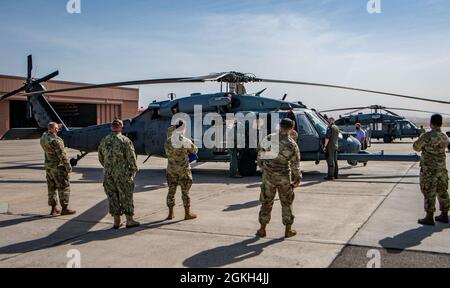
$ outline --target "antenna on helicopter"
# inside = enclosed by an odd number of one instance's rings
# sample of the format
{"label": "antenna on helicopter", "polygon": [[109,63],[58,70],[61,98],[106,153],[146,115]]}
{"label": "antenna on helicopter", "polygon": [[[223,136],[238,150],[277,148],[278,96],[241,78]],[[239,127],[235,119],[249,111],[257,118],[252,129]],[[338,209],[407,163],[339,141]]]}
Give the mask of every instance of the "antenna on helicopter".
{"label": "antenna on helicopter", "polygon": [[174,93],[169,93],[168,96],[168,97],[172,102],[175,98],[176,100],[176,94]]}
{"label": "antenna on helicopter", "polygon": [[283,96],[282,101],[285,101],[287,98],[288,94],[287,93],[283,95],[285,96]]}
{"label": "antenna on helicopter", "polygon": [[255,96],[260,96],[268,89],[266,88],[256,93]]}

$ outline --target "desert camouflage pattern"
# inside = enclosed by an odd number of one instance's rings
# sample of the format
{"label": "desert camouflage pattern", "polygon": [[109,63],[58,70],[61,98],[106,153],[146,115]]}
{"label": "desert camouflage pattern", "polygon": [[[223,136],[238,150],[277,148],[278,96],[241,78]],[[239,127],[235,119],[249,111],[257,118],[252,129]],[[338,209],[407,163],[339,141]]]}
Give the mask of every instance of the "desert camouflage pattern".
{"label": "desert camouflage pattern", "polygon": [[422,152],[421,161],[421,165],[420,182],[421,190],[424,196],[425,207],[425,211],[434,213],[436,210],[436,196],[439,202],[441,212],[449,212],[450,203],[448,191],[448,180],[449,182],[448,171],[446,165],[446,151],[449,141],[448,137],[439,129],[434,129],[422,135],[413,145],[414,150],[418,152]]}
{"label": "desert camouflage pattern", "polygon": [[49,206],[56,206],[59,197],[60,206],[67,207],[69,203],[70,193],[70,185],[69,174],[72,170],[72,169],[65,151],[63,140],[58,136],[48,132],[45,132],[40,139],[40,144],[45,154],[45,163],[46,175],[48,190],[48,202]]}
{"label": "desert camouflage pattern", "polygon": [[[193,182],[191,167],[189,160],[189,154],[198,154],[198,149],[192,142],[177,131],[175,127],[169,127],[167,134],[167,140],[165,144],[165,152],[168,160],[167,173],[166,175],[169,188],[167,199],[167,206],[170,208],[175,206],[175,196],[177,187],[180,186],[182,191],[182,198],[184,207],[189,208],[191,204],[189,192]],[[184,146],[180,148],[174,148],[172,144],[172,136],[176,135]]]}
{"label": "desert camouflage pattern", "polygon": [[[258,155],[258,165],[261,169],[263,173],[260,200],[262,205],[259,215],[259,220],[260,224],[267,225],[271,219],[271,214],[276,194],[278,192],[282,208],[283,225],[292,225],[294,221],[294,216],[292,207],[295,196],[292,184],[294,182],[301,181],[302,177],[300,167],[300,151],[298,146],[290,135],[277,134],[273,134],[266,137],[264,142],[274,139],[273,137],[279,137],[279,152],[277,157],[273,159],[263,159],[262,153],[270,151],[270,147],[266,149],[260,147]],[[269,147],[265,145],[261,147]]]}
{"label": "desert camouflage pattern", "polygon": [[111,133],[102,140],[99,147],[99,160],[104,168],[104,189],[109,201],[109,211],[112,216],[122,216],[120,215],[134,216],[134,211],[133,194],[135,185],[133,177],[133,173],[138,171],[136,160],[136,156],[133,144],[131,140],[120,133]]}

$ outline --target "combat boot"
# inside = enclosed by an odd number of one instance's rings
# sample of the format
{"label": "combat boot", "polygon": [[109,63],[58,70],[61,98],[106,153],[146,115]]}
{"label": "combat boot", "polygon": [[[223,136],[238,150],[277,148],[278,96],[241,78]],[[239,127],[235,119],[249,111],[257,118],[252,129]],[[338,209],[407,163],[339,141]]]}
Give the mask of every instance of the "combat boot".
{"label": "combat boot", "polygon": [[174,211],[174,207],[170,207],[169,210],[169,214],[167,218],[165,219],[168,220],[173,220],[175,217]]}
{"label": "combat boot", "polygon": [[133,217],[134,216],[129,216],[127,215],[126,217],[127,221],[126,228],[132,228],[139,227],[140,225],[140,223],[134,220]]}
{"label": "combat boot", "polygon": [[297,232],[294,230],[293,230],[291,225],[287,225],[286,228],[285,234],[285,238],[289,238],[293,237],[297,235]]}
{"label": "combat boot", "polygon": [[435,224],[434,217],[434,213],[430,212],[427,212],[426,217],[423,219],[418,220],[418,223],[422,225],[430,226],[434,226]]}
{"label": "combat boot", "polygon": [[68,209],[68,207],[67,206],[63,206],[62,213],[61,211],[61,216],[69,215],[73,215],[76,214],[76,211]]}
{"label": "combat boot", "polygon": [[114,216],[114,224],[113,229],[121,229],[119,228],[123,226],[121,222],[121,217],[119,216]]}
{"label": "combat boot", "polygon": [[261,226],[259,230],[258,230],[256,235],[259,237],[264,238],[267,236],[266,229],[267,225],[263,224],[261,224]]}
{"label": "combat boot", "polygon": [[240,179],[244,177],[239,173],[234,173],[230,175],[230,178]]}
{"label": "combat boot", "polygon": [[441,212],[443,213],[439,216],[435,217],[435,221],[442,223],[448,224],[449,222],[448,212]]}
{"label": "combat boot", "polygon": [[51,211],[50,215],[52,216],[56,216],[60,214],[62,212],[58,209],[57,209],[56,205],[53,205]]}
{"label": "combat boot", "polygon": [[197,215],[190,212],[190,207],[185,207],[185,220],[192,220],[197,218]]}

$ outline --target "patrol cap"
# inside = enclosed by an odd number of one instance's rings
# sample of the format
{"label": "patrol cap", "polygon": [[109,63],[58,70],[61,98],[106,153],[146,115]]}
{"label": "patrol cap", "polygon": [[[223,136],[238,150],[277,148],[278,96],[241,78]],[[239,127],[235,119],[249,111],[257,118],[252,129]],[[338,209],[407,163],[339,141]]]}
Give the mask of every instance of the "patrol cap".
{"label": "patrol cap", "polygon": [[123,127],[123,121],[119,119],[114,119],[111,124],[113,126],[119,126]]}
{"label": "patrol cap", "polygon": [[280,127],[288,129],[291,129],[295,127],[295,122],[292,120],[288,118],[283,119],[280,123]]}
{"label": "patrol cap", "polygon": [[443,123],[443,116],[439,114],[436,114],[432,115],[430,123],[438,127],[442,127]]}

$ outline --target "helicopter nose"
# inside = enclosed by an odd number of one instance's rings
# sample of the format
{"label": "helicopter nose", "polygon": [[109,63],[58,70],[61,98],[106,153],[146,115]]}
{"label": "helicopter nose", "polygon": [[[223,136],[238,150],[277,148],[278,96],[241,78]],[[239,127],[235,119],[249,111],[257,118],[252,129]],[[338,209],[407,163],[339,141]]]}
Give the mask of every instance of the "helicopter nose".
{"label": "helicopter nose", "polygon": [[349,137],[344,137],[343,141],[345,154],[346,153],[359,153],[361,150],[361,144],[357,139],[352,136],[347,136]]}

